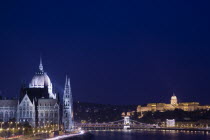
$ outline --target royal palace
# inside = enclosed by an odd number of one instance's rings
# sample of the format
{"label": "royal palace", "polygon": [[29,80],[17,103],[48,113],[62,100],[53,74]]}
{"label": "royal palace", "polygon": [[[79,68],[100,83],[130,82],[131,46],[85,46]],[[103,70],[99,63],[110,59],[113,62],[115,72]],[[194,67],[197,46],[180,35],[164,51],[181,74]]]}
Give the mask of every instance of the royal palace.
{"label": "royal palace", "polygon": [[199,102],[183,102],[179,103],[177,97],[174,95],[171,97],[170,104],[162,103],[150,103],[145,106],[138,105],[140,106],[137,107],[137,111],[138,113],[142,113],[146,112],[151,111],[153,112],[158,111],[162,112],[171,110],[172,111],[176,109],[180,109],[186,111],[204,110],[206,110],[210,109],[210,106],[208,105],[200,105]]}

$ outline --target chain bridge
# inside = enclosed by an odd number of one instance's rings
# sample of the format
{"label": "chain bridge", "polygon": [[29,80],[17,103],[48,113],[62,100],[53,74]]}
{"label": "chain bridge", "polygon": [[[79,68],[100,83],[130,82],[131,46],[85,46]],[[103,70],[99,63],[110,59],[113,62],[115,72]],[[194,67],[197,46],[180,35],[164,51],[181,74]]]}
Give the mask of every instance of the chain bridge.
{"label": "chain bridge", "polygon": [[94,130],[112,129],[130,129],[147,128],[156,128],[160,127],[156,124],[149,124],[143,123],[130,119],[130,117],[124,117],[124,119],[112,122],[104,123],[77,123],[76,125],[77,127],[81,127],[82,129],[91,130],[93,129]]}

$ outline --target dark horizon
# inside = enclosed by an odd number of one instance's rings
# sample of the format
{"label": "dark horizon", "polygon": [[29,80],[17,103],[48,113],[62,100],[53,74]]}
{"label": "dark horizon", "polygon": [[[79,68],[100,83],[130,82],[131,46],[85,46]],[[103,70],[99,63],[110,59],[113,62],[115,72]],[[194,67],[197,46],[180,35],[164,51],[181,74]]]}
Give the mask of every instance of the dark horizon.
{"label": "dark horizon", "polygon": [[1,19],[0,26],[0,63],[1,67],[0,72],[0,91],[3,96],[7,96],[14,97],[19,94],[21,84],[24,80],[28,84],[38,69],[40,53],[42,55],[43,61],[44,69],[48,74],[53,84],[54,89],[59,92],[63,92],[65,79],[65,74],[70,75],[73,98],[76,101],[80,101],[107,104],[144,104],[152,102],[164,102],[168,103],[172,94],[175,93],[181,102],[196,101],[202,104],[210,104],[209,100],[210,94],[210,34],[209,1],[198,2],[194,0],[192,1],[137,1],[133,2],[113,1],[100,2],[102,1],[89,2],[85,1],[81,2],[77,1],[71,2],[48,2],[44,1],[35,3],[28,1],[13,3],[8,1],[0,2],[1,11],[0,14]]}

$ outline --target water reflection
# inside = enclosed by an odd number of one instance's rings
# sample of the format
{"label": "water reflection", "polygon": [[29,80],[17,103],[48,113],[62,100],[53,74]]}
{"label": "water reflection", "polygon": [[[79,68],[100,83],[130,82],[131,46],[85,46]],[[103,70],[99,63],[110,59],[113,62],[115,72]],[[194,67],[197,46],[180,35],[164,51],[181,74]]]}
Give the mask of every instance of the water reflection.
{"label": "water reflection", "polygon": [[142,139],[157,140],[189,140],[187,139],[194,140],[203,140],[210,139],[210,134],[202,131],[190,131],[166,130],[151,130],[141,129],[139,130],[112,130],[95,131],[91,131],[95,136],[94,140],[138,140]]}

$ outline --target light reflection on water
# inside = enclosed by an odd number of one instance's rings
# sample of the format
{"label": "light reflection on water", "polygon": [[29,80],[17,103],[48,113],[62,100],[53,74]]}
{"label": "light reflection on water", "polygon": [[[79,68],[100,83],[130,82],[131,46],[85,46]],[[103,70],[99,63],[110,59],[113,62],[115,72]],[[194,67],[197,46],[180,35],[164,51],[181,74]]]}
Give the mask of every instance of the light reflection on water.
{"label": "light reflection on water", "polygon": [[205,140],[209,139],[210,140],[210,133],[201,131],[190,131],[166,130],[151,130],[141,129],[139,130],[105,130],[95,131],[91,131],[91,133],[93,133],[95,137],[93,140],[148,140],[146,139],[151,140]]}

